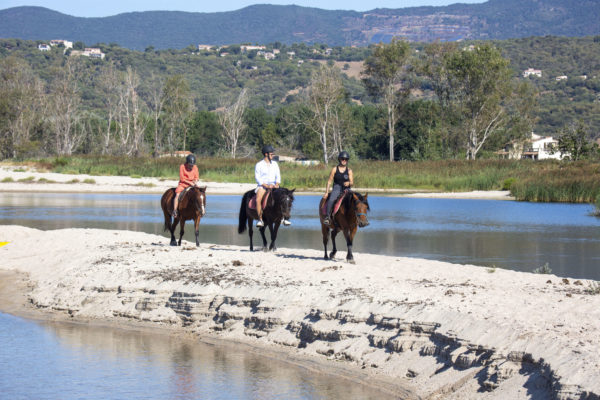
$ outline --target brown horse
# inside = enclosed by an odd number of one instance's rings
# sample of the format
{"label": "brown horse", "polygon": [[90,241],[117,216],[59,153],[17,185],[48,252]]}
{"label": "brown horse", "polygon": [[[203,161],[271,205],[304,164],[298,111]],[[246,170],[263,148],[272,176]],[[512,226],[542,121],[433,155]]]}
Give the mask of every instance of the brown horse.
{"label": "brown horse", "polygon": [[[187,190],[183,197],[179,202],[178,207],[178,216],[171,221],[171,211],[173,207],[175,192],[174,188],[168,189],[163,195],[161,199],[161,206],[164,216],[164,230],[169,230],[171,234],[171,246],[181,245],[182,238],[184,234],[184,229],[185,221],[192,219],[194,221],[196,242],[196,246],[199,246],[199,227],[200,219],[206,214],[206,187],[199,187],[193,186]],[[179,242],[176,241],[174,234],[175,229],[178,223],[180,223],[180,233]]]}
{"label": "brown horse", "polygon": [[[352,250],[352,243],[358,227],[364,227],[368,225],[367,213],[370,209],[367,198],[368,194],[362,195],[356,192],[350,190],[346,190],[342,202],[338,211],[330,221],[330,225],[324,224],[324,216],[321,211],[327,199],[322,197],[319,206],[319,211],[324,247],[324,259],[333,259],[337,251],[335,239],[338,232],[342,231],[345,237],[347,245],[347,253],[346,260],[354,265]],[[333,247],[331,252],[328,257],[327,250],[328,238],[329,230],[331,230],[331,238]]]}
{"label": "brown horse", "polygon": [[[293,193],[295,189],[290,190],[286,188],[271,189],[267,203],[263,210],[263,221],[265,225],[259,229],[263,242],[263,251],[277,251],[275,241],[277,237],[278,230],[283,218],[289,219],[294,198]],[[246,229],[247,224],[250,241],[250,250],[253,251],[253,221],[258,219],[257,210],[249,208],[249,201],[255,194],[255,190],[250,190],[244,194],[240,207],[238,233],[242,234]],[[271,239],[270,247],[267,247],[267,241],[265,235],[265,230],[267,226],[269,228]]]}

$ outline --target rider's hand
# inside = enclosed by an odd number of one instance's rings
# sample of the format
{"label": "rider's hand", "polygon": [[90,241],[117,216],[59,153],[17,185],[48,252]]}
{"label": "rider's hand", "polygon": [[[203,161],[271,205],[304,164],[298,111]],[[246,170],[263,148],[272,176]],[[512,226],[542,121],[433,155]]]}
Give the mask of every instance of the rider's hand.
{"label": "rider's hand", "polygon": [[325,193],[323,196],[323,198],[326,198],[328,194],[329,193]]}

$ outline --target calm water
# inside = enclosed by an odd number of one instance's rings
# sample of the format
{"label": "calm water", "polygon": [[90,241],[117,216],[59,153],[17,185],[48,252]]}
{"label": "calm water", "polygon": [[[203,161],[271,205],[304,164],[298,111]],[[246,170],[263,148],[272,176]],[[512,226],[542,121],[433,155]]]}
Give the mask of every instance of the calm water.
{"label": "calm water", "polygon": [[382,393],[347,380],[320,373],[313,373],[309,370],[228,347],[212,346],[170,336],[73,324],[39,323],[0,313],[0,399],[34,399],[38,400],[53,399],[235,399],[382,399],[389,398]]}
{"label": "calm water", "polygon": [[[592,205],[537,203],[486,200],[422,199],[369,196],[371,225],[360,230],[355,239],[354,248],[357,252],[416,257],[528,271],[547,264],[556,275],[600,280],[600,219],[588,215],[594,210]],[[17,224],[43,229],[79,227],[134,230],[166,235],[162,232],[163,218],[159,205],[160,195],[88,194],[42,194],[0,193],[0,224]],[[207,203],[208,214],[201,222],[200,241],[212,243],[248,245],[248,235],[237,235],[237,222],[241,196],[208,196]],[[277,243],[279,247],[322,249],[322,241],[316,208],[319,200],[318,196],[297,196],[293,210],[293,226],[281,228]],[[345,256],[345,242],[340,234],[337,240],[341,258]],[[193,224],[188,221],[185,239],[193,241]],[[260,236],[255,230],[255,246]],[[360,253],[354,257],[360,262]]]}

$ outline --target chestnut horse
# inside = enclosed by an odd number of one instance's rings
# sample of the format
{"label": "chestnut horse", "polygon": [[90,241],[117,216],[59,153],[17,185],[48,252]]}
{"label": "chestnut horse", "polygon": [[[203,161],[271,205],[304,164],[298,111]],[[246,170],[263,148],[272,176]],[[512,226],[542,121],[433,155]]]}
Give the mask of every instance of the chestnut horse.
{"label": "chestnut horse", "polygon": [[[184,234],[184,229],[185,221],[192,219],[194,222],[195,230],[196,246],[199,246],[199,227],[200,219],[206,214],[206,186],[202,187],[193,186],[187,190],[182,199],[180,199],[178,206],[178,216],[171,221],[171,211],[173,207],[175,192],[174,188],[169,189],[162,195],[161,202],[161,206],[164,216],[164,230],[169,230],[171,234],[171,246],[181,245],[182,238]],[[180,233],[179,242],[176,241],[174,234],[175,229],[178,223],[180,224]]]}
{"label": "chestnut horse", "polygon": [[[293,190],[285,188],[277,188],[275,189],[270,189],[269,197],[266,205],[263,209],[263,221],[265,225],[259,229],[263,242],[263,251],[276,251],[275,241],[277,237],[278,230],[283,218],[289,219],[290,217],[292,204],[294,200]],[[255,190],[250,190],[244,194],[241,204],[239,216],[238,234],[242,234],[246,229],[247,224],[250,242],[250,250],[253,251],[253,221],[258,219],[257,210],[249,208],[249,201],[255,194]],[[270,246],[267,249],[267,241],[265,235],[265,230],[267,226],[270,232],[271,240]]]}
{"label": "chestnut horse", "polygon": [[[322,198],[319,205],[319,214],[320,218],[324,249],[324,259],[333,259],[337,251],[335,239],[338,232],[342,231],[345,237],[347,245],[347,253],[346,260],[354,265],[352,250],[352,243],[358,227],[364,227],[368,225],[367,213],[370,209],[367,198],[368,194],[362,195],[348,189],[344,191],[344,197],[338,211],[330,220],[330,225],[323,224],[325,216],[321,213],[327,198]],[[333,247],[331,252],[328,257],[327,250],[328,238],[329,230],[331,230],[331,238]]]}

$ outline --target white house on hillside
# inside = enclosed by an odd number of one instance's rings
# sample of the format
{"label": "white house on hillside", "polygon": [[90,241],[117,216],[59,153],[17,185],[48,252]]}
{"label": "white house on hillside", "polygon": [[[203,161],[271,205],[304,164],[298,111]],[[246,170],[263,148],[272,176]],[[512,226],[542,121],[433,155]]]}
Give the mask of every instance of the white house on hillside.
{"label": "white house on hillside", "polygon": [[537,69],[532,68],[528,68],[528,69],[523,71],[522,76],[525,78],[530,77],[528,76],[534,75],[532,76],[542,77],[542,71]]}
{"label": "white house on hillside", "polygon": [[50,40],[50,46],[57,46],[62,44],[65,48],[65,49],[72,48],[73,48],[73,43],[72,41],[62,40],[60,39]]}
{"label": "white house on hillside", "polygon": [[532,132],[530,139],[523,141],[514,141],[506,145],[504,149],[496,152],[501,158],[516,159],[527,159],[527,158],[536,160],[549,159],[561,159],[570,154],[563,154],[558,149],[558,141],[551,136],[543,136],[537,135]]}
{"label": "white house on hillside", "polygon": [[39,50],[42,51],[50,51],[51,48],[50,47],[48,44],[39,44],[38,47]]}

